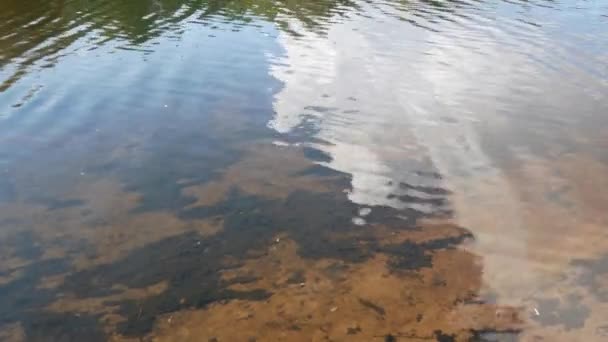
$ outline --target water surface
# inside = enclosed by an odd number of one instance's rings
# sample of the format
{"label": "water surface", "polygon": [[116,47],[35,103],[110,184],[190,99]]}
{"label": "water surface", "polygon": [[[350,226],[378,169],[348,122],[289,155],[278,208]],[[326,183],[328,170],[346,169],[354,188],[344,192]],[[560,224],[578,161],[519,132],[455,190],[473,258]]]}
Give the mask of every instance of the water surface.
{"label": "water surface", "polygon": [[0,341],[602,341],[608,339],[608,136],[605,131],[608,124],[608,4],[601,1],[493,1],[239,1],[175,0],[29,1],[5,0],[0,7]]}

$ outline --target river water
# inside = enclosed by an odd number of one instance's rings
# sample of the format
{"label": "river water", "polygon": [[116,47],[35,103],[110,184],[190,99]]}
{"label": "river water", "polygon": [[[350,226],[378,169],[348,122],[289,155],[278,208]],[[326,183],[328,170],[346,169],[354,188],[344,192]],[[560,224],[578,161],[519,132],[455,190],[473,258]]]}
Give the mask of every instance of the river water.
{"label": "river water", "polygon": [[309,1],[109,0],[0,1],[0,341],[608,341],[608,2],[597,0],[313,0]]}

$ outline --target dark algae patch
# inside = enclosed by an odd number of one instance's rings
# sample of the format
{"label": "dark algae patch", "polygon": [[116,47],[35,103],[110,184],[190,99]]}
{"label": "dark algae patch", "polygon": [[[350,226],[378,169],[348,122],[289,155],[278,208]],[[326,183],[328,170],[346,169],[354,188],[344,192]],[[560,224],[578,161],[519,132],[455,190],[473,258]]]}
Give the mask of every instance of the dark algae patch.
{"label": "dark algae patch", "polygon": [[318,149],[317,149],[310,147],[304,147],[303,150],[305,156],[311,160],[319,162],[331,162],[333,158],[328,154]]}
{"label": "dark algae patch", "polygon": [[50,304],[58,298],[59,293],[53,289],[40,288],[39,285],[44,277],[60,274],[69,270],[67,261],[63,259],[46,259],[48,260],[35,261],[21,269],[21,275],[16,279],[6,284],[0,286],[0,327],[6,324],[15,323],[21,323],[28,341],[79,341],[85,339],[89,341],[105,341],[105,337],[101,330],[95,317],[77,316],[73,313],[65,314],[50,313],[45,310],[45,306]]}
{"label": "dark algae patch", "polygon": [[310,166],[310,167],[295,174],[295,176],[300,176],[304,175],[324,177],[340,176],[344,176],[344,174],[340,172],[325,166],[317,164]]}
{"label": "dark algae patch", "polygon": [[469,339],[469,342],[520,342],[520,335],[521,331],[516,329],[496,330],[486,329],[484,330],[473,330],[472,335]]}
{"label": "dark algae patch", "polygon": [[176,132],[172,130],[163,130],[157,134],[151,142],[143,147],[143,157],[140,162],[134,162],[120,167],[117,171],[126,184],[126,190],[139,193],[141,197],[137,212],[146,212],[161,210],[177,211],[193,203],[195,199],[189,196],[184,195],[182,191],[185,187],[208,182],[220,176],[222,169],[240,160],[241,154],[238,150],[231,149],[226,147],[226,141],[209,134]]}
{"label": "dark algae patch", "polygon": [[440,330],[436,330],[434,333],[435,337],[437,342],[455,342],[456,340],[456,336],[452,334],[448,334],[443,332]]}
{"label": "dark algae patch", "polygon": [[397,340],[397,339],[394,335],[390,334],[386,334],[384,338],[384,342],[396,342]]}
{"label": "dark algae patch", "polygon": [[[230,285],[241,280],[236,279],[231,282],[223,282],[220,278],[220,270],[228,268],[235,268],[237,264],[223,262],[224,257],[230,253],[230,247],[224,247],[215,240],[207,240],[195,233],[187,233],[177,236],[168,238],[135,251],[119,262],[76,273],[66,279],[65,289],[82,297],[101,296],[108,295],[103,289],[111,288],[115,284],[121,284],[133,288],[143,288],[164,281],[168,281],[168,289],[161,294],[141,301],[127,301],[120,303],[122,313],[128,320],[119,326],[119,331],[126,335],[140,335],[150,332],[157,315],[176,311],[186,308],[199,308],[217,301],[233,299],[264,300],[271,294],[263,290],[241,292],[228,289]],[[223,246],[231,246],[227,241]],[[245,279],[244,282],[250,282],[250,279]]]}
{"label": "dark algae patch", "polygon": [[104,342],[108,340],[108,337],[102,329],[98,322],[99,317],[76,313],[59,313],[43,312],[38,314],[32,315],[29,319],[24,321],[23,326],[27,340],[33,342],[45,342],[49,341],[68,342],[76,342],[80,341],[95,342]]}
{"label": "dark algae patch", "polygon": [[417,242],[407,241],[397,244],[391,244],[378,247],[378,251],[389,255],[390,257],[388,264],[389,268],[395,271],[413,271],[425,267],[427,268],[432,267],[432,256],[429,252],[435,250],[454,248],[467,239],[472,239],[473,235],[469,232],[463,230],[459,235],[452,237],[434,239],[426,242]]}
{"label": "dark algae patch", "polygon": [[392,256],[390,257],[388,264],[392,270],[407,271],[416,270],[423,267],[432,267],[432,258],[424,247],[416,243],[408,241],[399,244],[379,247],[379,250]]}
{"label": "dark algae patch", "polygon": [[[127,213],[134,217],[163,213],[185,224],[184,230],[126,251],[118,258],[102,264],[96,264],[74,271],[71,264],[74,257],[103,254],[102,250],[87,251],[70,247],[69,241],[52,240],[69,254],[65,259],[37,260],[44,254],[32,233],[13,234],[12,241],[21,247],[14,254],[33,261],[24,267],[22,276],[0,287],[0,316],[4,324],[20,322],[26,335],[33,341],[48,336],[55,336],[58,341],[77,341],[88,335],[92,341],[105,340],[108,330],[127,337],[143,338],[153,332],[160,318],[190,309],[204,309],[237,301],[266,304],[284,286],[304,290],[316,285],[317,277],[307,277],[307,269],[297,268],[289,271],[281,283],[268,286],[263,285],[264,279],[252,274],[238,274],[233,277],[223,277],[228,272],[242,268],[248,261],[265,257],[282,236],[294,242],[294,254],[306,261],[332,260],[322,269],[335,283],[346,282],[351,266],[371,261],[378,255],[386,256],[388,270],[394,272],[417,272],[432,267],[435,251],[450,249],[473,235],[462,229],[453,230],[458,235],[422,240],[387,240],[386,232],[403,233],[421,232],[420,221],[443,215],[443,208],[428,212],[407,208],[401,210],[384,206],[372,206],[364,227],[354,224],[352,219],[360,214],[361,206],[349,200],[346,193],[334,190],[350,183],[349,175],[337,172],[324,174],[332,185],[317,191],[291,190],[282,197],[268,197],[250,193],[236,184],[215,200],[198,206],[196,197],[183,194],[186,187],[211,184],[222,176],[223,169],[238,162],[242,156],[236,152],[226,156],[212,148],[176,150],[160,142],[169,141],[168,145],[186,145],[201,137],[197,135],[181,137],[170,135],[157,137],[157,141],[143,157],[109,169],[123,180],[125,189],[139,195],[135,208]],[[51,312],[47,308],[65,296],[72,303],[98,301],[120,320],[108,321],[108,311],[84,313],[69,308],[64,312]],[[65,200],[38,200],[48,208],[47,215],[61,215],[68,212],[62,210],[85,205],[94,212],[94,204],[69,198]],[[358,297],[359,304],[371,315],[383,320],[389,310],[372,298]],[[202,222],[216,222],[221,228],[208,236],[189,228]],[[163,283],[163,290],[135,298],[124,295],[128,290],[145,290]],[[55,275],[66,275],[57,285],[45,288],[38,286],[43,278]],[[353,326],[342,328],[343,333],[360,336],[363,332]],[[306,325],[292,323],[289,329],[297,332],[306,329]],[[435,198],[442,196],[438,190],[418,189],[430,191]],[[205,140],[213,147],[212,137]],[[157,157],[150,151],[158,151]]]}
{"label": "dark algae patch", "polygon": [[[216,201],[205,205],[195,205],[197,198],[184,194],[184,188],[209,184],[221,177],[225,169],[241,160],[241,153],[227,152],[217,137],[193,133],[181,135],[169,130],[143,145],[139,157],[116,164],[109,163],[108,169],[89,167],[89,174],[109,173],[121,180],[125,189],[138,195],[134,210],[124,210],[131,219],[162,213],[184,223],[185,227],[195,226],[201,222],[220,222],[220,230],[205,236],[188,228],[128,250],[106,263],[98,263],[75,270],[76,260],[102,258],[104,251],[95,249],[92,240],[77,240],[72,236],[51,236],[52,245],[66,254],[63,258],[42,260],[45,250],[34,233],[24,232],[8,235],[3,244],[18,246],[9,257],[25,258],[28,263],[14,270],[3,270],[1,275],[8,278],[15,271],[20,272],[18,277],[0,285],[0,324],[20,323],[29,340],[36,341],[50,335],[57,341],[77,341],[88,335],[91,341],[105,340],[107,331],[114,331],[120,335],[138,338],[150,334],[161,316],[189,309],[199,309],[236,300],[264,303],[275,294],[276,288],[258,285],[264,280],[255,276],[241,275],[224,279],[223,273],[242,267],[248,260],[263,257],[273,246],[277,236],[284,236],[293,241],[298,256],[306,260],[332,260],[325,271],[336,283],[346,279],[350,265],[368,261],[380,254],[389,255],[389,269],[415,272],[425,267],[432,267],[433,250],[448,248],[461,240],[433,240],[421,243],[411,241],[389,244],[376,232],[375,227],[397,232],[419,231],[418,220],[435,217],[433,212],[410,211],[405,220],[397,217],[405,211],[383,206],[373,206],[365,227],[354,225],[353,218],[359,214],[361,206],[350,201],[345,193],[334,190],[350,183],[350,176],[339,172],[327,172],[328,168],[307,163],[303,169],[318,167],[324,175],[310,174],[332,184],[317,191],[291,190],[283,198],[267,197],[249,193],[235,185]],[[84,211],[69,209],[85,206],[90,215],[98,210],[93,200],[82,200],[77,197],[58,198],[39,196],[30,201],[47,207],[41,211],[58,222],[65,216]],[[317,281],[314,277],[307,278],[307,269],[293,269],[282,283],[304,289]],[[63,303],[78,305],[94,301],[121,319],[108,321],[108,311],[81,312],[68,305],[64,312],[50,311],[50,307],[63,309]],[[386,310],[371,299],[361,298],[359,303],[376,316],[386,316]],[[143,290],[163,283],[163,290],[140,298],[132,298],[125,294],[127,290]],[[323,159],[315,149],[299,152],[313,159]],[[95,234],[105,227],[83,225],[81,229],[90,228],[87,233]],[[49,286],[39,286],[50,277],[55,277]],[[195,148],[193,141],[202,141],[204,146]],[[351,327],[350,334],[359,334],[358,330]],[[122,239],[122,231],[115,235]],[[109,222],[122,222],[118,219]]]}
{"label": "dark algae patch", "polygon": [[37,260],[41,257],[43,252],[41,244],[36,243],[36,237],[34,233],[30,231],[22,231],[10,235],[4,239],[4,241],[0,244],[0,248],[9,249],[13,250],[12,256],[15,257],[28,260]]}
{"label": "dark algae patch", "polygon": [[9,236],[0,243],[0,247],[5,251],[12,250],[11,256],[27,260],[26,264],[8,268],[7,273],[13,273],[17,274],[16,278],[4,284],[0,283],[0,325],[20,321],[29,321],[37,312],[56,299],[57,295],[56,291],[39,287],[43,278],[63,273],[70,269],[68,260],[61,258],[51,258],[43,260],[41,258],[43,251],[41,246],[36,243],[35,233],[24,231]]}
{"label": "dark algae patch", "polygon": [[[212,205],[184,208],[177,213],[182,220],[222,219],[224,229],[209,238],[193,232],[170,237],[131,252],[123,260],[75,273],[67,277],[61,290],[85,298],[112,295],[112,287],[117,284],[133,288],[143,288],[167,281],[167,289],[162,293],[140,300],[127,300],[111,303],[120,307],[119,313],[128,319],[119,325],[118,332],[128,336],[143,336],[151,331],[158,316],[188,308],[202,308],[210,304],[235,299],[259,301],[269,298],[273,294],[264,288],[242,291],[233,290],[231,286],[237,284],[248,284],[254,286],[257,279],[249,277],[236,277],[229,280],[222,280],[222,272],[240,267],[247,258],[254,257],[273,245],[276,234],[286,234],[296,242],[298,254],[303,258],[312,259],[330,258],[355,263],[366,261],[376,253],[386,253],[392,258],[388,265],[393,269],[412,271],[432,265],[432,250],[451,247],[465,237],[434,240],[418,244],[413,242],[385,246],[368,230],[354,225],[351,218],[358,212],[358,206],[347,200],[345,194],[319,193],[295,191],[285,199],[270,199],[248,194],[234,187],[224,199]],[[380,207],[374,209],[373,223],[395,215],[394,209]],[[365,299],[360,299],[361,304],[380,316],[386,315],[383,308]],[[303,271],[296,271],[286,281],[291,284],[306,282]],[[396,230],[412,229],[403,222],[388,220]]]}
{"label": "dark algae patch", "polygon": [[33,202],[42,204],[46,206],[50,210],[54,210],[63,209],[82,206],[86,204],[85,200],[77,199],[67,199],[45,198],[38,198],[33,200]]}
{"label": "dark algae patch", "polygon": [[303,284],[307,281],[306,280],[305,274],[303,270],[295,270],[287,280],[287,283],[292,284]]}
{"label": "dark algae patch", "polygon": [[364,306],[370,309],[380,316],[384,316],[386,313],[385,309],[375,304],[370,301],[360,298],[359,297],[359,302]]}

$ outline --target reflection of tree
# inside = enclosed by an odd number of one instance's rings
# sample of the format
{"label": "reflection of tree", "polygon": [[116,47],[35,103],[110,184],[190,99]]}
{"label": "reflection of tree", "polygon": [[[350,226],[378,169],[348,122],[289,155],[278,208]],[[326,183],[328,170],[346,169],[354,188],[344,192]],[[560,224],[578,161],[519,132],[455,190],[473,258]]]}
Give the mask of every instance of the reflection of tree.
{"label": "reflection of tree", "polygon": [[215,0],[107,0],[103,1],[81,0],[64,1],[60,0],[47,1],[43,0],[5,0],[0,3],[0,67],[13,63],[16,68],[11,76],[0,85],[0,91],[5,90],[27,72],[33,64],[41,62],[51,65],[65,52],[70,53],[69,48],[76,48],[75,43],[84,37],[92,40],[84,43],[85,47],[97,46],[109,41],[123,41],[131,45],[140,45],[165,32],[180,29],[178,24],[187,19],[219,24],[232,23],[243,26],[255,18],[279,22],[279,28],[287,29],[287,25],[280,20],[280,15],[296,17],[311,29],[322,25],[337,7],[354,6],[350,0],[321,0],[313,1],[291,0],[276,1],[266,0],[233,0],[229,1]]}
{"label": "reflection of tree", "polygon": [[[168,31],[178,31],[183,28],[178,25],[186,19],[217,25],[244,25],[256,18],[275,22],[279,29],[292,33],[285,18],[297,18],[307,30],[322,32],[332,17],[344,14],[358,8],[358,4],[366,2],[374,6],[374,1],[337,0],[139,0],[0,0],[0,68],[12,64],[16,68],[11,76],[0,84],[0,92],[5,90],[28,71],[32,64],[42,62],[51,66],[63,53],[70,53],[69,49],[95,47],[109,41],[123,41],[130,45],[141,45]],[[473,6],[461,0],[420,0],[416,1],[394,0],[391,5],[399,9],[397,16],[413,24],[422,26],[403,13],[411,13],[428,21],[448,19],[460,7]],[[74,44],[85,37],[89,40],[81,45]]]}

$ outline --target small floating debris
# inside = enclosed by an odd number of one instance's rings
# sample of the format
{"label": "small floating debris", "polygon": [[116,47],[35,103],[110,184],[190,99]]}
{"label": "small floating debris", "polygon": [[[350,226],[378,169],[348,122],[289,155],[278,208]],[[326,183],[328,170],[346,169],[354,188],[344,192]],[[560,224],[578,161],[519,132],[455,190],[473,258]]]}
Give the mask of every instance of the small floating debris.
{"label": "small floating debris", "polygon": [[533,309],[536,316],[539,316],[540,314],[539,310],[535,307],[534,309]]}
{"label": "small floating debris", "polygon": [[339,307],[335,306],[331,308],[330,307],[330,312],[335,312],[339,309],[337,308]]}

